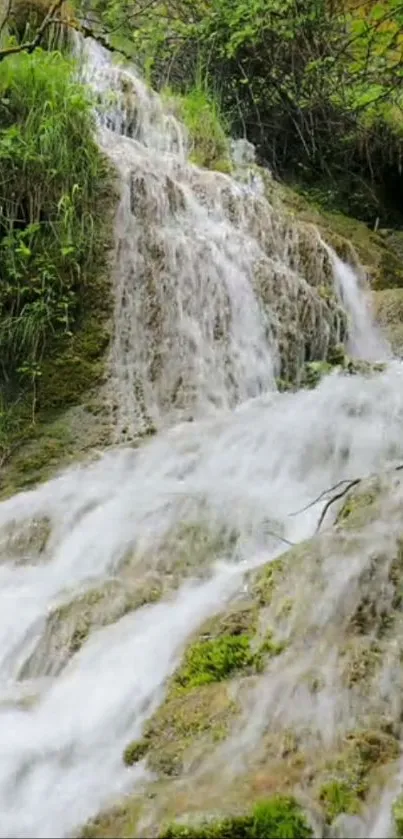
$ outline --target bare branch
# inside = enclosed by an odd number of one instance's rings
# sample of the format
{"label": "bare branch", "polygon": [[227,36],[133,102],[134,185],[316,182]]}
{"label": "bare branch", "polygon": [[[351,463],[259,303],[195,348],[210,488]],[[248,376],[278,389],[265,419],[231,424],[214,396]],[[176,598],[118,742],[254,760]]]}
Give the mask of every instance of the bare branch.
{"label": "bare branch", "polygon": [[351,479],[343,479],[338,482],[333,486],[321,492],[319,496],[318,496],[312,501],[302,508],[296,511],[289,514],[290,516],[294,516],[298,515],[303,512],[304,512],[312,507],[321,500],[327,495],[338,488],[342,485],[347,483],[351,483]]}

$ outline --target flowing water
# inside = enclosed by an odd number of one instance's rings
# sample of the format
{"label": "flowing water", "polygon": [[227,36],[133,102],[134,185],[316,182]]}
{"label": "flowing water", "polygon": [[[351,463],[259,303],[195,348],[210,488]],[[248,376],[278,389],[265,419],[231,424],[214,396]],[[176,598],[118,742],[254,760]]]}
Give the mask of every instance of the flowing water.
{"label": "flowing water", "polygon": [[[366,299],[355,274],[326,249],[314,228],[300,229],[283,220],[265,199],[258,178],[242,180],[198,169],[187,160],[189,139],[183,126],[131,71],[115,68],[100,47],[89,45],[86,72],[100,98],[100,144],[119,170],[122,195],[116,218],[116,249],[114,258],[115,336],[111,352],[109,392],[118,443],[131,440],[152,426],[158,431],[152,440],[137,448],[117,448],[90,465],[72,469],[44,485],[0,503],[0,837],[64,837],[144,776],[143,767],[127,770],[120,759],[125,744],[141,734],[143,723],[162,699],[165,681],[177,665],[189,634],[243,587],[245,571],[279,554],[287,545],[312,535],[324,501],[292,516],[335,482],[396,464],[403,456],[403,389],[400,363],[393,361],[376,378],[331,375],[315,390],[279,394],[274,380],[282,364],[299,365],[308,357],[324,357],[330,340],[339,340],[344,319],[338,305],[327,306],[317,291],[325,276],[345,302],[355,354],[372,359],[389,355],[366,310]],[[167,540],[173,540],[173,555],[184,529],[205,528],[220,535],[220,547],[180,573],[176,592],[96,630],[62,667],[36,653],[46,637],[47,620],[60,605],[71,603],[81,592],[131,574],[132,583],[146,571],[164,574],[158,562]],[[331,619],[331,579],[321,607]]]}

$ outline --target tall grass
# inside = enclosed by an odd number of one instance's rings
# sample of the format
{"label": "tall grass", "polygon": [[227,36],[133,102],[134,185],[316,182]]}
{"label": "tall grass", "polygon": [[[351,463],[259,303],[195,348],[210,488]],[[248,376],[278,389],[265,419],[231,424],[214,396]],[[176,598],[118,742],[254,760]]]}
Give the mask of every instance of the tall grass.
{"label": "tall grass", "polygon": [[162,95],[165,99],[169,99],[173,102],[177,114],[187,127],[191,146],[190,151],[191,160],[199,166],[226,172],[231,170],[229,154],[228,125],[223,115],[218,95],[211,91],[198,74],[194,85],[183,95],[174,93],[169,87],[163,88]]}
{"label": "tall grass", "polygon": [[0,383],[16,376],[35,380],[40,374],[40,360],[55,336],[72,331],[80,306],[80,296],[85,287],[88,271],[92,270],[101,252],[102,204],[108,177],[107,167],[96,146],[91,104],[87,90],[74,79],[74,63],[59,53],[38,50],[32,55],[22,54],[0,63]]}

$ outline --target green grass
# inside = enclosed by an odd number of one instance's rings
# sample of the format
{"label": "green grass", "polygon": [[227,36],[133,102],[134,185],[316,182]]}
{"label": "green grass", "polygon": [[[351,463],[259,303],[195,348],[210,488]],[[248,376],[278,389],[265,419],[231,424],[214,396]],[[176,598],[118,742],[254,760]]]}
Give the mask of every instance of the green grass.
{"label": "green grass", "polygon": [[[76,334],[86,316],[87,300],[93,296],[91,287],[101,274],[105,259],[106,227],[112,182],[111,173],[95,142],[92,105],[87,89],[74,79],[74,62],[59,53],[37,50],[32,55],[20,54],[0,63],[0,381],[5,403],[2,407],[1,427],[6,428],[9,406],[25,400],[20,396],[29,394],[31,405],[29,420],[34,420],[41,397],[42,379],[48,379],[49,360],[68,355]],[[66,369],[64,379],[74,379],[74,370]]]}
{"label": "green grass", "polygon": [[160,835],[160,839],[302,839],[313,836],[312,830],[308,824],[300,807],[293,798],[279,797],[263,801],[257,804],[250,815],[228,818],[221,821],[212,821],[198,827],[189,827],[178,824],[169,825]]}
{"label": "green grass", "polygon": [[58,53],[47,53],[39,50],[32,55],[19,55],[0,64],[0,205],[2,209],[0,220],[0,274],[3,280],[0,295],[0,350],[3,376],[16,375],[33,380],[40,377],[40,362],[47,344],[57,334],[71,335],[80,307],[80,292],[86,281],[86,273],[93,264],[100,247],[101,199],[107,178],[106,166],[95,143],[91,104],[85,88],[73,81],[73,63]]}
{"label": "green grass", "polygon": [[176,95],[168,87],[162,91],[162,95],[165,99],[172,100],[179,117],[184,123],[189,133],[191,147],[190,158],[196,165],[207,168],[224,172],[231,172],[228,137],[227,135],[228,127],[221,111],[218,98],[211,94],[201,83],[197,83],[184,95]]}

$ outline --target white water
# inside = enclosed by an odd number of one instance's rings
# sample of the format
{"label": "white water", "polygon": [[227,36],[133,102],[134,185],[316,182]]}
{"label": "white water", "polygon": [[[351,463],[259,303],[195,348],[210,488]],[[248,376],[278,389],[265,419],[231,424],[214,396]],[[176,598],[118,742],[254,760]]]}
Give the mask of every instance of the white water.
{"label": "white water", "polygon": [[359,279],[351,266],[343,262],[336,254],[332,252],[336,285],[342,302],[349,316],[350,324],[348,348],[351,355],[368,361],[381,361],[392,358],[390,348],[380,331],[373,322],[369,300],[365,295],[365,288],[360,287]]}
{"label": "white water", "polygon": [[[93,465],[73,470],[34,490],[0,504],[0,732],[0,837],[42,838],[66,835],[135,782],[143,768],[126,769],[121,758],[123,747],[141,732],[142,724],[161,699],[165,679],[173,670],[190,633],[243,585],[243,572],[284,550],[284,539],[297,542],[313,533],[321,508],[319,503],[297,516],[290,516],[341,478],[367,474],[403,458],[403,391],[400,364],[393,363],[376,379],[332,376],[316,390],[289,394],[275,393],[273,379],[278,350],[269,309],[262,306],[253,281],[252,263],[269,247],[280,299],[297,288],[311,294],[296,267],[298,234],[291,228],[279,237],[280,224],[261,200],[256,211],[254,193],[222,176],[202,172],[185,164],[186,133],[130,73],[137,97],[129,139],[102,127],[100,143],[117,165],[122,179],[122,199],[117,218],[116,289],[116,336],[111,359],[118,440],[141,429],[145,411],[157,426],[171,425],[141,449],[110,452]],[[122,563],[131,554],[133,576],[145,557],[151,567],[167,535],[186,522],[237,535],[210,566],[194,568],[194,577],[208,576],[192,584],[184,579],[173,598],[144,608],[94,633],[55,678],[19,681],[18,676],[43,634],[47,616],[57,604],[67,602],[85,587],[122,573]],[[142,241],[152,227],[152,236],[162,233],[165,284],[154,283],[153,294],[159,296],[163,322],[159,334],[163,374],[150,375],[149,335],[142,320],[150,299],[138,277],[147,269],[147,249],[142,252]],[[8,553],[10,527],[17,531],[44,516],[50,521],[51,533],[44,555],[36,556],[33,546],[23,557]],[[113,69],[101,51],[93,48],[89,76],[104,93],[127,79],[129,74]],[[366,347],[375,339],[372,324],[360,316],[365,303],[356,290],[350,313]],[[184,379],[183,399],[177,412],[171,410],[170,375]],[[243,194],[233,223],[224,210],[225,188],[233,195]],[[168,185],[179,208],[177,218],[164,205],[168,172],[177,179]],[[127,126],[127,110],[115,108],[108,124],[118,131]],[[215,314],[224,319],[224,342],[213,340]],[[17,702],[23,694],[37,696],[33,706],[19,707]],[[319,273],[325,257],[315,233],[320,254],[311,267]],[[258,220],[267,222],[253,237],[248,226]],[[144,202],[139,211],[129,212],[133,197]],[[193,423],[179,422],[189,411],[198,418]],[[141,381],[142,403],[134,386]]]}

